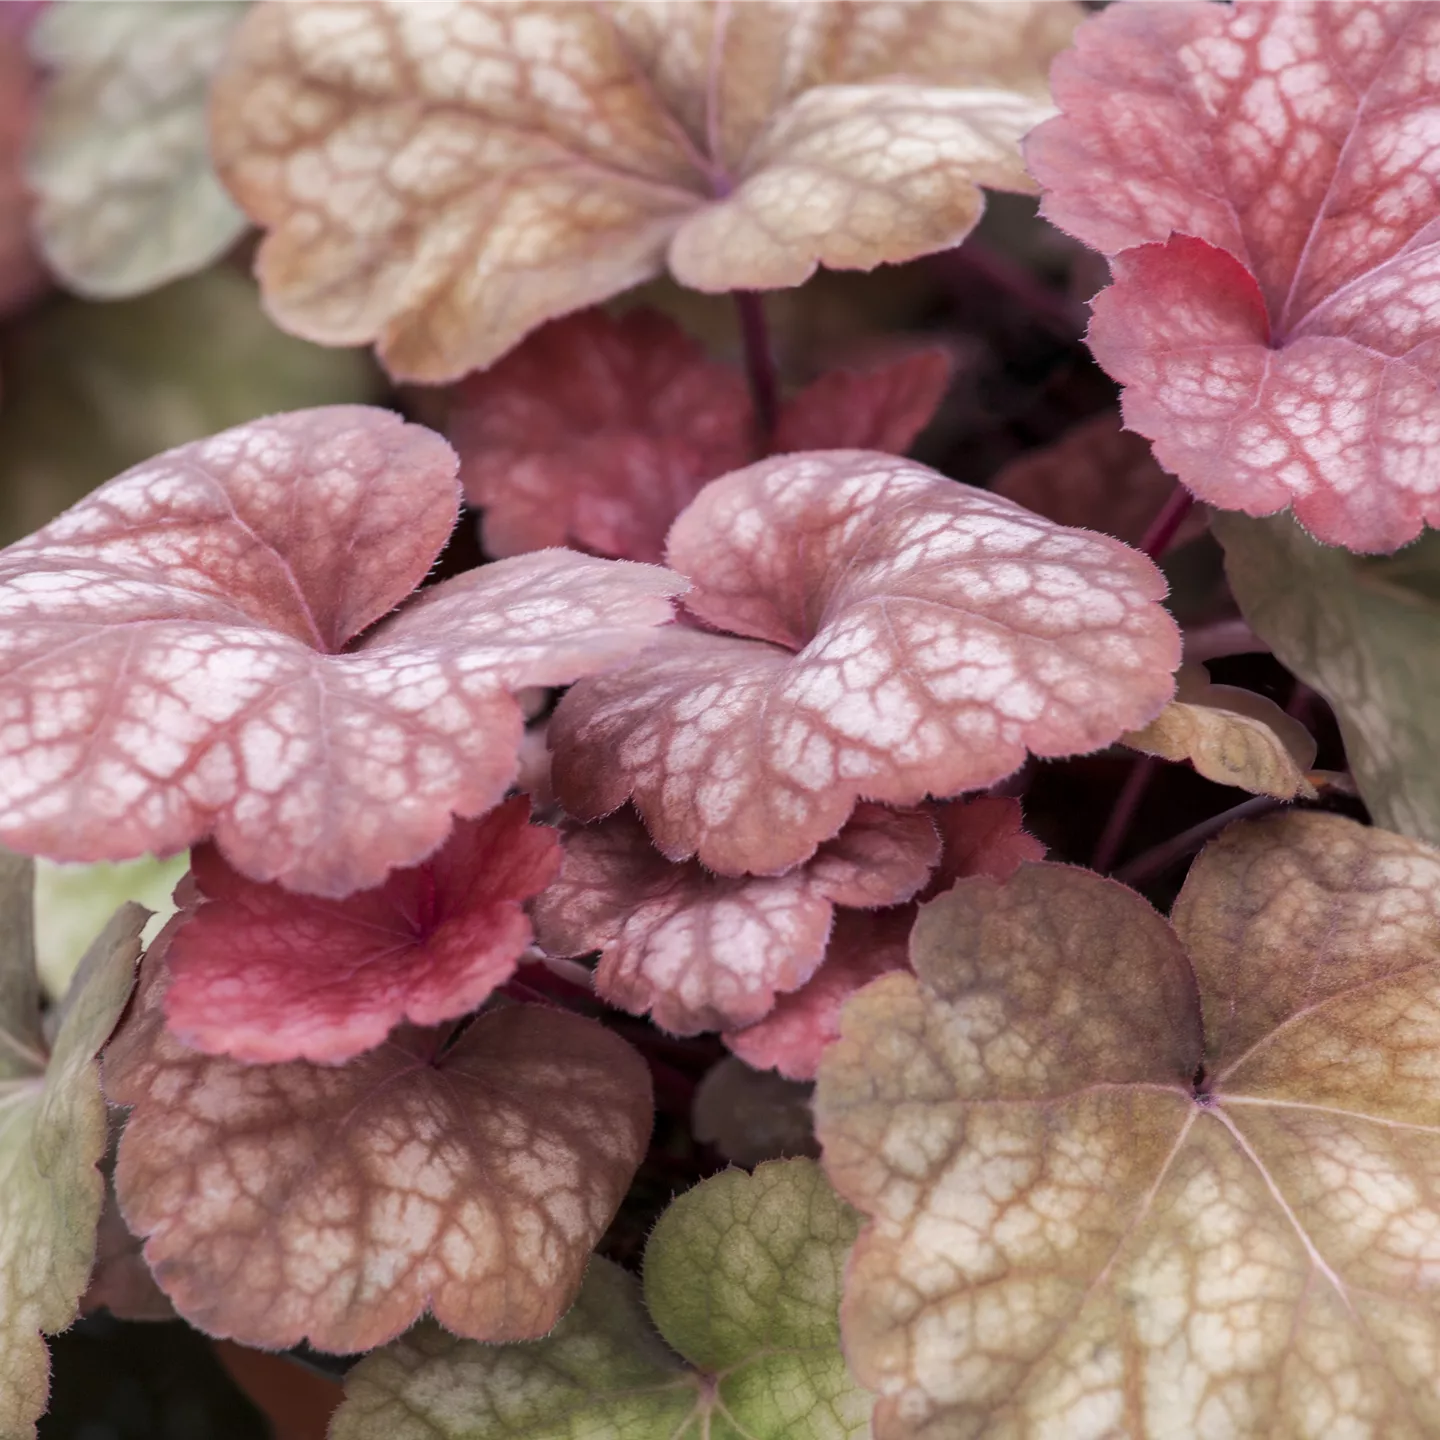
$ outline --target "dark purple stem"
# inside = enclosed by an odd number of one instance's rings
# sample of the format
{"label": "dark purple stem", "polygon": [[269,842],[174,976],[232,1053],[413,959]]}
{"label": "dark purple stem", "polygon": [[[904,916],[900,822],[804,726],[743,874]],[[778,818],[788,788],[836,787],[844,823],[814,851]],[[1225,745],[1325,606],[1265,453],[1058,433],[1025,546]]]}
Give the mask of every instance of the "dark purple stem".
{"label": "dark purple stem", "polygon": [[779,407],[778,380],[761,293],[752,291],[733,291],[740,324],[748,380],[755,412],[758,451],[761,456],[767,455],[774,437]]}
{"label": "dark purple stem", "polygon": [[1142,755],[1134,762],[1118,795],[1093,853],[1091,867],[1102,875],[1109,871],[1120,851],[1131,824],[1159,763],[1154,756]]}
{"label": "dark purple stem", "polygon": [[1158,561],[1169,548],[1174,538],[1194,503],[1194,496],[1186,487],[1177,483],[1167,502],[1146,531],[1139,548],[1152,560]]}
{"label": "dark purple stem", "polygon": [[1158,876],[1202,846],[1207,840],[1234,822],[1263,815],[1280,808],[1287,802],[1268,796],[1257,796],[1196,825],[1143,853],[1116,871],[1114,878],[1126,884],[1135,885]]}

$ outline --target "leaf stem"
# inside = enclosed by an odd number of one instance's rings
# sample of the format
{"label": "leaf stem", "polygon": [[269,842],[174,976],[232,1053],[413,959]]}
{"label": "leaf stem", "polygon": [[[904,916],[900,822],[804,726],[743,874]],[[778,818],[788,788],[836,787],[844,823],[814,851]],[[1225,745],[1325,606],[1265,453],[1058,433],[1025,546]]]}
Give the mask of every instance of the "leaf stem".
{"label": "leaf stem", "polygon": [[1143,853],[1115,872],[1114,878],[1126,884],[1135,885],[1157,877],[1176,863],[1197,850],[1209,839],[1232,823],[1240,820],[1259,817],[1284,806],[1288,802],[1264,795],[1254,797],[1196,825]]}
{"label": "leaf stem", "polygon": [[753,291],[734,291],[733,296],[737,310],[742,338],[746,371],[755,412],[758,451],[761,457],[768,454],[774,437],[779,408],[779,391],[777,375],[761,293]]}
{"label": "leaf stem", "polygon": [[1139,548],[1153,561],[1158,561],[1169,548],[1183,522],[1194,504],[1194,494],[1178,482],[1164,506],[1146,531]]}
{"label": "leaf stem", "polygon": [[1109,871],[1121,849],[1133,819],[1159,765],[1158,759],[1149,755],[1141,755],[1133,764],[1120,790],[1092,855],[1091,866],[1096,872],[1103,874]]}

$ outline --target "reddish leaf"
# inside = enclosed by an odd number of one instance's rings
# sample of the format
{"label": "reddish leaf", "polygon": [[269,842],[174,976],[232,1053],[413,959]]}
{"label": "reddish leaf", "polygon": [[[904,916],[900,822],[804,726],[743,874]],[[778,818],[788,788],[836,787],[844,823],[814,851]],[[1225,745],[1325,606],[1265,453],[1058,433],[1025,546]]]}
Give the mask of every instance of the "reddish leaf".
{"label": "reddish leaf", "polygon": [[806,985],[780,998],[769,1016],[754,1025],[724,1035],[728,1048],[757,1069],[775,1069],[791,1079],[813,1079],[824,1048],[838,1037],[840,1009],[852,994],[884,973],[908,967],[908,940],[920,902],[941,893],[965,876],[982,875],[1003,881],[1024,862],[1044,859],[1044,846],[1023,830],[1020,804],[1010,798],[985,796],[928,807],[944,842],[940,863],[929,884],[914,903],[873,912],[840,911],[822,964]]}
{"label": "reddish leaf", "polygon": [[951,361],[945,350],[930,348],[867,371],[835,370],[821,376],[786,404],[779,418],[773,448],[776,453],[823,449],[854,448],[904,454],[930,421],[944,396],[951,378]]}
{"label": "reddish leaf", "polygon": [[632,796],[660,850],[674,860],[692,856],[721,874],[784,872],[838,832],[859,797],[902,805],[989,785],[1014,769],[1029,751],[1054,757],[1100,747],[1154,716],[1172,693],[1180,637],[1159,602],[1165,584],[1150,561],[1109,538],[1056,526],[1002,499],[962,486],[918,465],[865,452],[835,450],[769,460],[713,482],[676,523],[669,539],[669,563],[696,583],[685,604],[700,619],[732,636],[675,627],[629,664],[572,687],[550,723],[556,793],[573,816],[596,819]]}
{"label": "reddish leaf", "polygon": [[[1052,445],[1029,451],[1003,468],[994,478],[989,489],[1061,524],[1098,530],[1138,546],[1174,490],[1176,482],[1156,462],[1151,445],[1140,435],[1124,430],[1118,412],[1105,412],[1076,425]],[[1176,547],[1200,536],[1207,526],[1202,508],[1193,507],[1172,542]]]}
{"label": "reddish leaf", "polygon": [[302,1062],[250,1066],[184,1049],[163,1024],[164,959],[174,923],[145,960],[141,991],[106,1054],[104,1076],[110,1099],[133,1107],[120,1146],[114,1181],[126,1222],[145,1241],[145,1259],[180,1314],[208,1333],[275,1350],[305,1341],[324,1351],[351,1352],[381,1345],[429,1311],[451,1332],[485,1340],[532,1338],[547,1332],[575,1296],[591,1249],[610,1221],[646,1147],[652,1116],[648,1071],[630,1047],[595,1023],[557,1010],[517,1006],[489,1011],[447,1044],[447,1030],[401,1030],[382,1046],[339,1067]]}
{"label": "reddish leaf", "polygon": [[490,554],[504,556],[567,543],[605,556],[659,561],[669,525],[707,481],[745,463],[752,456],[752,411],[744,379],[734,368],[706,359],[702,346],[660,313],[638,310],[617,319],[593,308],[546,325],[492,369],[469,377],[456,389],[447,429],[461,457],[461,476],[469,503],[484,509],[483,541]]}
{"label": "reddish leaf", "polygon": [[1061,114],[1030,137],[1026,157],[1048,192],[1043,210],[1059,225],[1114,257],[1115,284],[1097,299],[1090,340],[1098,360],[1123,384],[1125,423],[1155,441],[1156,457],[1206,501],[1260,516],[1288,506],[1320,540],[1359,550],[1394,550],[1440,518],[1440,395],[1440,321],[1435,196],[1440,170],[1435,117],[1439,93],[1430,60],[1440,42],[1440,10],[1428,4],[1290,5],[1119,5],[1087,23],[1051,75]]}
{"label": "reddish leaf", "polygon": [[808,863],[777,877],[713,876],[694,860],[676,865],[654,850],[641,823],[628,811],[568,836],[562,876],[536,903],[536,930],[542,947],[559,956],[602,951],[595,984],[603,998],[634,1013],[649,1012],[663,1029],[682,1034],[754,1023],[774,1006],[776,994],[804,984],[822,960],[835,906],[865,907],[894,904],[919,892],[938,859],[935,827],[923,813],[901,814],[862,804],[839,836],[821,847]]}
{"label": "reddish leaf", "polygon": [[454,455],[440,438],[385,411],[341,406],[270,417],[172,451],[127,472],[0,557],[0,842],[62,860],[117,859],[173,851],[209,836],[242,874],[333,897],[378,883],[391,867],[417,862],[444,838],[454,814],[478,814],[498,802],[514,777],[523,720],[510,691],[529,684],[563,684],[644,643],[680,582],[660,571],[552,551],[475,570],[428,591],[363,642],[355,638],[418,585],[454,523]]}
{"label": "reddish leaf", "polygon": [[402,1020],[430,1026],[473,1010],[509,977],[532,936],[522,903],[544,889],[559,867],[559,845],[553,830],[528,824],[529,801],[519,796],[476,820],[459,821],[443,849],[416,867],[392,872],[382,886],[335,901],[300,895],[237,875],[210,846],[197,851],[191,863],[203,904],[191,912],[172,939],[169,957],[173,977],[165,1000],[169,1025],[185,1045],[253,1063],[307,1059],[335,1064],[376,1045]]}

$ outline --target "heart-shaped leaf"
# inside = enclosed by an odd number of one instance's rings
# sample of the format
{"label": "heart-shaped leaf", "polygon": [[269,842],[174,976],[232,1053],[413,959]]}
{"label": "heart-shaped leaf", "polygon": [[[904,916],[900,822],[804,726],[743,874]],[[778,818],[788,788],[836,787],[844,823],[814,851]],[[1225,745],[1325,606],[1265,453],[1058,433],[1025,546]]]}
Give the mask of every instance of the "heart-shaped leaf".
{"label": "heart-shaped leaf", "polygon": [[602,952],[594,983],[603,998],[634,1013],[650,1013],[660,1027],[681,1035],[755,1023],[773,1008],[777,992],[794,990],[808,980],[823,959],[836,905],[865,908],[897,904],[919,892],[940,856],[936,831],[928,816],[861,804],[837,837],[821,846],[811,860],[781,876],[715,876],[694,861],[673,863],[654,849],[642,824],[629,810],[567,836],[561,877],[538,900],[534,916],[540,946],[558,956]]}
{"label": "heart-shaped leaf", "polygon": [[602,6],[452,0],[422,6],[374,1],[338,8],[265,3],[246,18],[216,85],[212,121],[218,167],[242,206],[269,231],[257,264],[272,312],[292,331],[330,344],[374,341],[393,376],[438,383],[494,361],[540,323],[605,298],[669,268],[682,284],[708,291],[796,286],[818,266],[866,270],[955,245],[978,221],[982,186],[1029,191],[1017,141],[1049,111],[1044,70],[1071,35],[1078,13],[1069,3],[968,3],[716,6],[705,0]]}
{"label": "heart-shaped leaf", "polygon": [[1148,725],[1123,737],[1125,745],[1173,761],[1189,760],[1198,773],[1215,782],[1281,798],[1315,797],[1315,789],[1305,774],[1315,763],[1316,743],[1304,726],[1263,695],[1235,687],[1211,684],[1203,666],[1184,666],[1177,674],[1177,697]]}
{"label": "heart-shaped leaf", "polygon": [[9,718],[0,741],[0,840],[60,860],[111,860],[176,850],[209,836],[242,874],[333,897],[378,883],[391,867],[414,863],[442,841],[454,814],[478,814],[499,801],[515,775],[523,718],[509,692],[526,685],[564,683],[643,643],[682,583],[662,570],[549,551],[488,566],[431,589],[362,642],[355,639],[419,584],[455,522],[455,456],[441,438],[379,409],[333,407],[259,420],[160,456],[118,477],[30,538],[0,553],[0,703]]}
{"label": "heart-shaped leaf", "polygon": [[[751,1065],[799,1080],[814,1079],[823,1049],[838,1037],[842,1007],[850,995],[881,975],[908,966],[908,942],[917,912],[916,903],[872,911],[839,911],[821,965],[805,985],[779,997],[771,1013],[755,1025],[725,1033],[726,1046]],[[995,879],[1007,879],[1023,862],[1043,859],[1045,846],[1023,830],[1020,805],[1009,797],[982,796],[927,808],[943,841],[940,862],[920,899],[930,899],[964,876],[983,875]]]}
{"label": "heart-shaped leaf", "polygon": [[676,626],[631,662],[570,689],[550,725],[556,792],[573,816],[595,819],[632,797],[659,849],[673,860],[694,856],[720,874],[784,872],[839,831],[858,798],[905,805],[988,785],[1014,770],[1027,754],[1066,755],[1097,748],[1153,718],[1172,693],[1179,648],[1176,628],[1159,603],[1165,584],[1146,558],[1107,537],[1058,527],[1001,499],[956,483],[916,464],[868,452],[836,451],[774,458],[711,483],[677,521],[669,538],[669,563],[695,583],[685,605],[698,618],[726,635]]}
{"label": "heart-shaped leaf", "polygon": [[1097,298],[1089,343],[1103,366],[1124,385],[1125,423],[1153,440],[1159,461],[1211,504],[1261,516],[1287,507],[1320,540],[1359,551],[1394,550],[1440,519],[1440,493],[1432,479],[1440,458],[1440,306],[1433,299],[1440,270],[1434,191],[1440,180],[1440,85],[1427,63],[1440,39],[1440,12],[1430,5],[1241,3],[1233,6],[1139,4],[1114,7],[1085,25],[1051,77],[1062,114],[1029,137],[1026,158],[1046,189],[1044,214],[1112,258],[1115,283]]}
{"label": "heart-shaped leaf", "polygon": [[389,1341],[428,1311],[449,1330],[489,1341],[545,1334],[574,1299],[591,1249],[609,1223],[645,1150],[652,1119],[650,1080],[644,1063],[626,1044],[592,1021],[540,1006],[491,1010],[462,1030],[399,1030],[382,1046],[339,1067],[302,1062],[250,1066],[184,1049],[164,1024],[165,952],[180,916],[148,953],[136,1004],[105,1054],[105,1092],[114,1103],[134,1106],[119,1148],[114,1182],[126,1222],[145,1241],[145,1259],[180,1314],[206,1332],[274,1350],[306,1340],[321,1351],[354,1352]]}
{"label": "heart-shaped leaf", "polygon": [[186,1046],[254,1063],[305,1059],[334,1064],[379,1044],[402,1021],[431,1026],[476,1008],[509,977],[532,936],[522,906],[554,877],[560,858],[556,832],[528,824],[529,802],[518,796],[475,820],[459,821],[444,847],[417,866],[393,872],[380,887],[333,901],[301,895],[237,875],[210,846],[196,851],[192,873],[203,903],[189,913],[170,943],[166,1013],[169,1026]]}
{"label": "heart-shaped leaf", "polygon": [[8,853],[0,857],[0,1432],[9,1440],[30,1440],[49,1393],[49,1363],[41,1334],[63,1331],[75,1320],[96,1254],[96,1235],[105,1187],[97,1167],[106,1151],[106,1115],[96,1060],[130,996],[146,911],[134,904],[122,908],[91,946],[60,1009],[53,1046],[42,1035],[33,943],[32,865]]}
{"label": "heart-shaped leaf", "polygon": [[[1098,530],[1139,546],[1176,486],[1156,462],[1151,446],[1143,437],[1122,428],[1120,415],[1107,411],[1075,426],[1053,444],[1029,451],[1002,468],[989,485],[990,490],[1062,525]],[[1186,517],[1172,544],[1177,547],[1205,533],[1204,511],[1195,506]]]}
{"label": "heart-shaped leaf", "polygon": [[496,366],[463,382],[452,397],[447,431],[461,457],[461,477],[469,503],[483,509],[482,534],[486,551],[499,557],[567,543],[603,556],[659,562],[669,525],[705,483],[753,458],[753,414],[744,379],[735,368],[707,359],[700,345],[660,313],[641,309],[614,319],[601,310],[588,310],[545,325]]}
{"label": "heart-shaped leaf", "polygon": [[52,73],[44,90],[29,163],[29,177],[36,194],[35,229],[47,262],[73,290],[106,299],[137,294],[199,269],[224,252],[245,229],[246,220],[214,175],[208,152],[206,114],[208,83],[247,4],[240,0],[173,0],[158,7],[143,0],[116,0],[99,7],[72,0],[51,0],[30,35],[32,54]]}
{"label": "heart-shaped leaf", "polygon": [[1372,817],[1386,827],[1440,846],[1440,665],[1437,661],[1437,639],[1440,635],[1440,535],[1431,530],[1414,546],[1388,560],[1355,560],[1340,551],[1318,545],[1286,518],[1257,521],[1234,515],[1215,515],[1213,529],[1225,548],[1227,576],[1249,622],[1288,667],[1323,695],[1338,715],[1349,763]]}
{"label": "heart-shaped leaf", "polygon": [[1295,813],[1229,829],[1194,864],[1169,925],[1137,895],[1088,871],[1049,865],[1026,867],[1005,884],[969,879],[922,910],[911,943],[915,973],[885,976],[853,999],[821,1067],[815,1107],[826,1168],[839,1191],[870,1216],[849,1268],[842,1319],[847,1355],[861,1380],[877,1388],[876,1437],[999,1435],[1254,1436],[1359,1434],[1420,1438],[1439,1427],[1440,1261],[1440,851],[1330,815]]}
{"label": "heart-shaped leaf", "polygon": [[654,1329],[631,1277],[597,1257],[575,1307],[548,1337],[534,1344],[482,1348],[426,1326],[361,1362],[346,1379],[346,1399],[332,1422],[331,1440],[577,1440],[581,1437],[634,1440],[859,1440],[868,1434],[871,1399],[850,1380],[840,1351],[837,1314],[841,1272],[859,1220],[834,1194],[814,1162],[796,1158],[718,1175],[680,1196],[660,1218],[646,1250],[644,1292]]}

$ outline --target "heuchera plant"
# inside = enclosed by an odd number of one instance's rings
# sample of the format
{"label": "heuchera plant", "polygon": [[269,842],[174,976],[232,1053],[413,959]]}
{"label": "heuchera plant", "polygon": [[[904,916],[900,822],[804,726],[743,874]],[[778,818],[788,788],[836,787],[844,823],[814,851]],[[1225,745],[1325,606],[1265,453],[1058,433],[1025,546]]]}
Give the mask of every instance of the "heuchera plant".
{"label": "heuchera plant", "polygon": [[1022,3],[876,0],[550,4],[532,0],[296,0],[200,4],[48,0],[0,21],[0,986],[0,1440],[95,1431],[110,1403],[72,1342],[209,1346],[284,1434],[304,1433],[299,1384],[341,1440],[966,1440],[970,1437],[1431,1437],[1440,1420],[1440,540],[1440,87],[1440,2]]}

